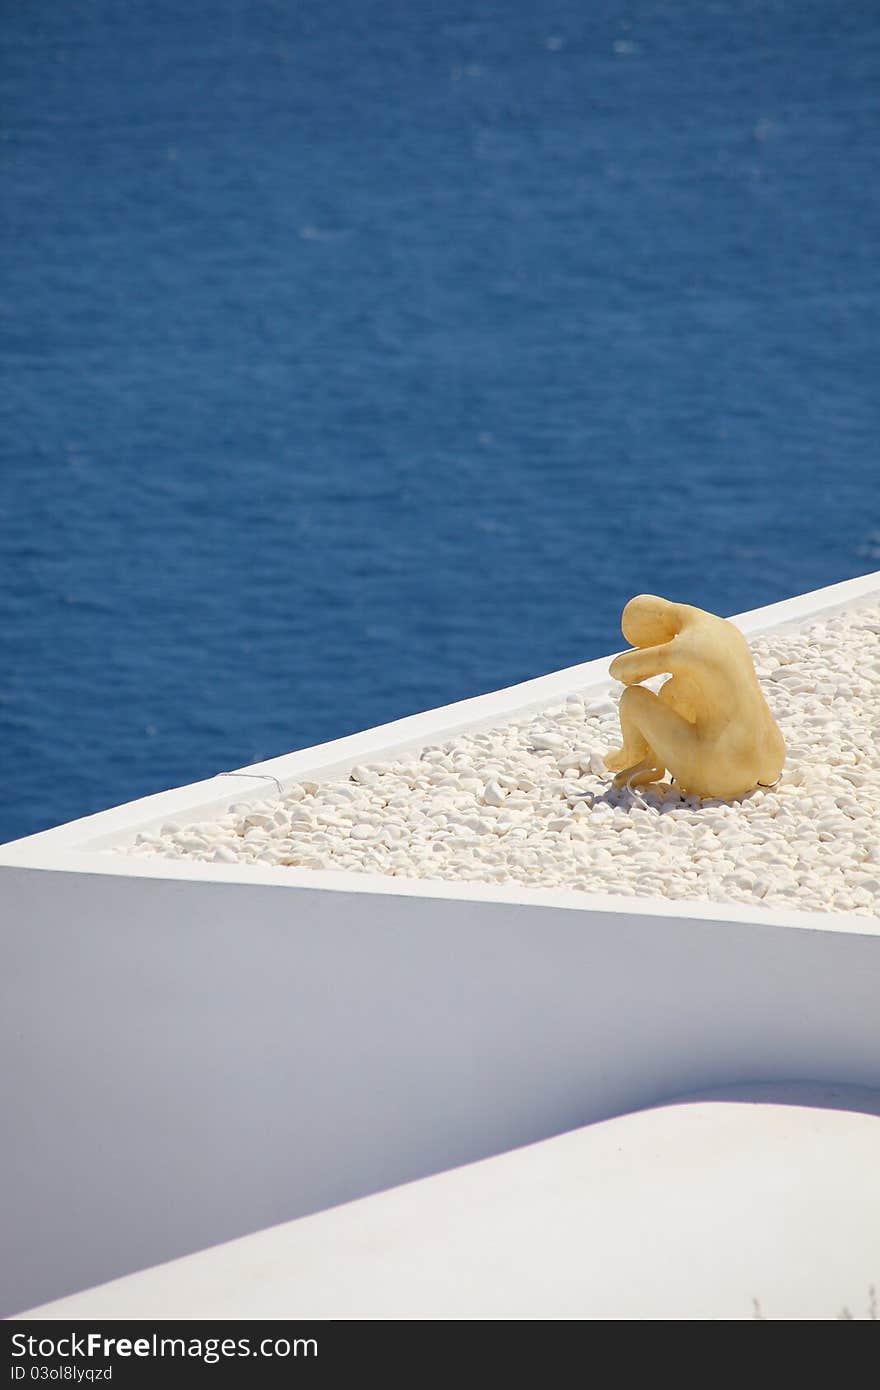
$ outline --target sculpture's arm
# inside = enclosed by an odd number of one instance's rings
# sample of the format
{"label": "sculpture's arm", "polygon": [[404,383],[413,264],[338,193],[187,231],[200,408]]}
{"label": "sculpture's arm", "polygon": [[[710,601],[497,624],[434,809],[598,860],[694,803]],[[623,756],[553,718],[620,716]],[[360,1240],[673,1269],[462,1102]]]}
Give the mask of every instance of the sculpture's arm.
{"label": "sculpture's arm", "polygon": [[674,673],[681,668],[681,648],[673,641],[651,647],[633,649],[616,657],[609,668],[609,675],[627,685],[634,685],[659,674]]}

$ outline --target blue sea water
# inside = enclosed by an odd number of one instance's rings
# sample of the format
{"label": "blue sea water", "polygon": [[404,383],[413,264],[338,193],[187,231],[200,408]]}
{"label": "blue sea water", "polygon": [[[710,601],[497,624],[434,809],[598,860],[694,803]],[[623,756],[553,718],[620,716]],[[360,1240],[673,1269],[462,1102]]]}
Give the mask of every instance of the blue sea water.
{"label": "blue sea water", "polygon": [[36,0],[4,7],[0,86],[2,373],[0,841],[123,801],[616,650],[621,606],[647,589],[728,614],[879,567],[878,406],[880,9],[856,0],[546,0],[186,0]]}

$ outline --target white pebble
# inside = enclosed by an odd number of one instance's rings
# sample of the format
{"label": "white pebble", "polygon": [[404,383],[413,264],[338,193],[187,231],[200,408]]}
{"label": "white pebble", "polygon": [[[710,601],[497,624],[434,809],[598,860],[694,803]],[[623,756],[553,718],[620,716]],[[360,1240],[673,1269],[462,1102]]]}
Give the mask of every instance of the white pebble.
{"label": "white pebble", "polygon": [[529,739],[530,746],[541,751],[555,751],[564,749],[566,745],[566,739],[561,735],[550,732],[533,733]]}
{"label": "white pebble", "polygon": [[350,832],[353,839],[364,841],[375,838],[377,832],[375,826],[365,823],[359,823],[354,826]]}
{"label": "white pebble", "polygon": [[617,704],[612,698],[607,697],[590,700],[586,705],[586,713],[588,717],[593,716],[600,716],[611,713],[615,713],[617,709]]}

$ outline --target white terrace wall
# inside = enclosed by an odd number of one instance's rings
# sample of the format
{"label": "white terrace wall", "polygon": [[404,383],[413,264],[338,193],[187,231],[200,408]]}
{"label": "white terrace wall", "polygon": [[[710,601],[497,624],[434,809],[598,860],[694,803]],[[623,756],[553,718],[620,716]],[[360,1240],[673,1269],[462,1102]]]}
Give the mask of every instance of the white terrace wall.
{"label": "white terrace wall", "polygon": [[4,1037],[0,1100],[6,1131],[0,1166],[4,1211],[2,1309],[7,1313],[249,1231],[692,1089],[748,1079],[806,1078],[880,1085],[880,941],[872,935],[749,922],[691,919],[497,902],[10,870],[5,881],[4,970],[0,992]]}

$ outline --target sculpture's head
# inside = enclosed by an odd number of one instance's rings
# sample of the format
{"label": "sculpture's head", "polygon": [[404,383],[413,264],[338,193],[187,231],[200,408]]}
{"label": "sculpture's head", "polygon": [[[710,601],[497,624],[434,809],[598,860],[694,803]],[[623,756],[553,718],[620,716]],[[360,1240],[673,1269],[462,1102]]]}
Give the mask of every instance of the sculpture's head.
{"label": "sculpture's head", "polygon": [[626,604],[621,619],[622,633],[632,647],[650,647],[670,641],[681,630],[682,620],[680,606],[656,595],[644,594],[635,597]]}

